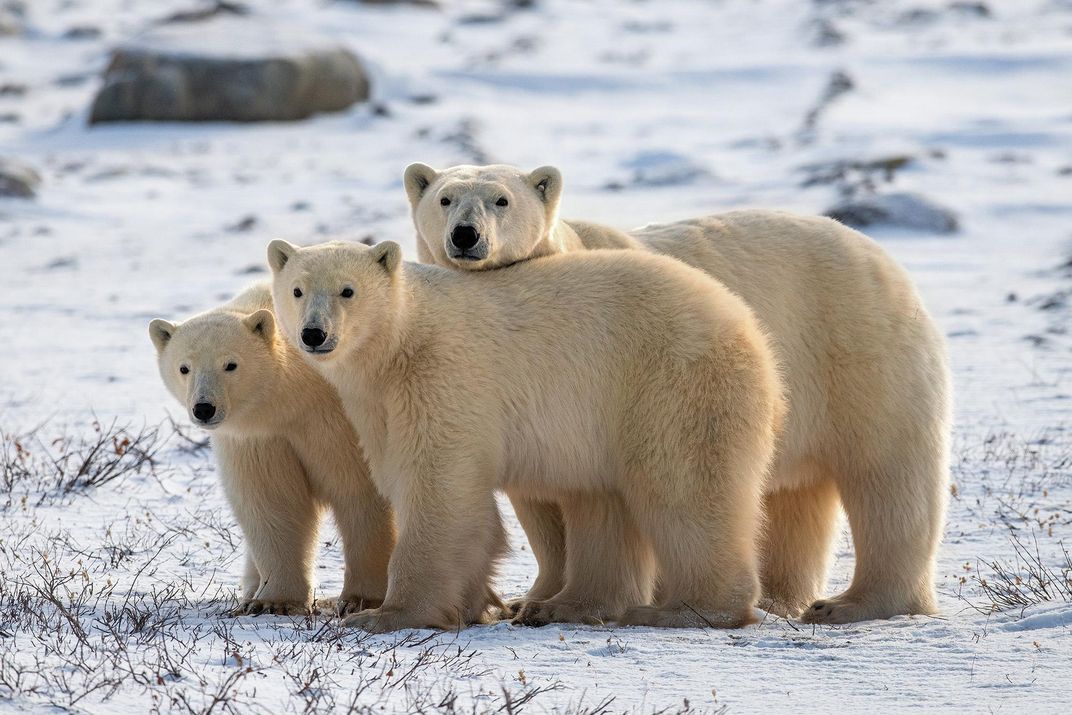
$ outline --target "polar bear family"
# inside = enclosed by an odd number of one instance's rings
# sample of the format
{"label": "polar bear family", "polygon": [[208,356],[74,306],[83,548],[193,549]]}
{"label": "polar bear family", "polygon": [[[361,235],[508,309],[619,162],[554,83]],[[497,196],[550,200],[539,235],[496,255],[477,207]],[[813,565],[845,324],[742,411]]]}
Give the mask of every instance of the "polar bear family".
{"label": "polar bear family", "polygon": [[[517,623],[602,622],[663,626],[738,626],[752,621],[755,606],[807,622],[838,623],[936,611],[933,571],[945,513],[951,397],[943,340],[904,271],[870,239],[831,220],[767,211],[739,211],[626,232],[557,218],[563,179],[552,166],[526,173],[509,166],[461,166],[439,172],[417,163],[404,174],[423,265],[403,262],[397,244],[300,247],[276,240],[268,247],[273,286],[255,286],[230,303],[177,325],[154,320],[150,328],[164,382],[197,423],[210,429],[226,493],[248,542],[248,558],[239,613],[307,611],[312,606],[316,535],[322,511],[331,508],[343,541],[347,569],[339,608],[349,624],[376,631],[415,627],[457,627],[511,613]],[[504,606],[492,587],[494,564],[507,546],[493,494],[499,488],[509,496],[539,564],[529,593]],[[822,598],[841,506],[847,515],[856,554],[855,575],[844,594]]]}

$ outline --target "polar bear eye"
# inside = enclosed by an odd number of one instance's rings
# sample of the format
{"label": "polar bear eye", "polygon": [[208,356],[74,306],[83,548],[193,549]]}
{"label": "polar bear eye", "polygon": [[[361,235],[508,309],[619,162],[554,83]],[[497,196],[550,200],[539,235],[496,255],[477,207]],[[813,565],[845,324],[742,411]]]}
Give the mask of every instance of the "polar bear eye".
{"label": "polar bear eye", "polygon": [[295,298],[299,298],[303,295],[302,291],[298,288],[294,288],[293,290],[293,294]]}
{"label": "polar bear eye", "polygon": [[505,197],[501,197],[496,201],[496,205],[500,207],[504,207],[508,206],[508,201]]}
{"label": "polar bear eye", "polygon": [[188,374],[190,371],[188,367],[184,365],[183,365],[179,367],[179,372],[184,375]]}
{"label": "polar bear eye", "polygon": [[451,204],[451,200],[450,199],[446,197],[442,197],[440,200],[440,204],[445,207],[450,205]]}
{"label": "polar bear eye", "polygon": [[347,287],[342,290],[340,294],[341,298],[353,298],[354,292],[352,288]]}
{"label": "polar bear eye", "polygon": [[237,369],[237,364],[234,362],[228,362],[225,367],[225,371],[231,372]]}

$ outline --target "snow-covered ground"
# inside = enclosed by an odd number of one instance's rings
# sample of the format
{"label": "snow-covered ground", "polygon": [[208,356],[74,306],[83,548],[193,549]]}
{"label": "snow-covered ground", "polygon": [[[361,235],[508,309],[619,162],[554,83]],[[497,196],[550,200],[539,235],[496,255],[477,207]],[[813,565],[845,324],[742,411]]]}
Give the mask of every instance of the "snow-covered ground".
{"label": "snow-covered ground", "polygon": [[[0,39],[0,156],[30,162],[44,177],[36,200],[0,199],[0,426],[5,434],[0,509],[0,709],[60,709],[91,712],[356,710],[645,712],[714,711],[1066,711],[1072,668],[1072,587],[1062,542],[1072,531],[1072,111],[1072,4],[1064,0],[909,1],[673,0],[626,2],[444,3],[444,8],[370,7],[351,0],[263,0],[248,3],[260,20],[333,37],[356,51],[372,71],[373,100],[346,112],[289,124],[87,125],[88,110],[111,47],[195,0],[28,0],[21,34]],[[211,306],[261,275],[269,238],[311,243],[326,237],[396,239],[416,258],[401,173],[411,160],[439,166],[489,161],[560,167],[567,181],[563,214],[627,227],[742,206],[771,206],[820,213],[839,201],[838,182],[813,181],[825,163],[910,159],[890,177],[872,171],[880,192],[913,191],[958,213],[960,230],[947,236],[889,227],[869,230],[911,271],[948,338],[957,392],[953,498],[938,566],[942,615],[816,628],[773,618],[741,631],[491,625],[449,634],[370,636],[340,629],[330,617],[221,619],[240,576],[241,539],[216,484],[208,451],[172,435],[148,468],[66,494],[53,474],[75,471],[46,466],[47,453],[86,452],[98,419],[110,450],[109,425],[155,428],[169,414],[185,419],[160,382],[145,325],[154,317],[180,318]],[[504,595],[522,594],[536,571],[522,533],[507,509],[514,550],[499,578]],[[329,530],[322,559],[322,595],[337,594],[342,574],[339,546]],[[1037,587],[1047,583],[1043,596],[995,612],[993,589]],[[841,538],[830,591],[845,587],[852,572],[851,543]],[[89,24],[100,36],[72,40],[65,31]],[[829,86],[850,89],[823,103]]]}

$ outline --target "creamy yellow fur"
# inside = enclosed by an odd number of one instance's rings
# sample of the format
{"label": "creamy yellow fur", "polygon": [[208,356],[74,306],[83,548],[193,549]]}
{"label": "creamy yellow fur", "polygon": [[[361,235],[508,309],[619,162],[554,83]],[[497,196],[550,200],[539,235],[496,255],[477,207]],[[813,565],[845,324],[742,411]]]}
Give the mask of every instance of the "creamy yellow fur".
{"label": "creamy yellow fur", "polygon": [[[332,510],[342,540],[345,558],[344,586],[337,608],[344,614],[381,603],[387,591],[387,566],[395,535],[389,506],[372,485],[360,446],[336,393],[275,330],[269,286],[257,284],[229,303],[176,325],[160,319],[152,321],[149,332],[157,348],[161,375],[169,390],[189,411],[198,402],[212,402],[218,413],[208,426],[224,489],[246,538],[247,558],[239,613],[308,613],[313,604],[318,529],[325,507]],[[237,365],[233,371],[224,370],[228,362]]]}
{"label": "creamy yellow fur", "polygon": [[616,504],[661,564],[656,604],[638,596],[621,618],[624,623],[670,626],[736,626],[750,621],[760,591],[755,544],[763,484],[773,450],[781,397],[774,361],[750,310],[719,283],[677,261],[638,252],[609,251],[550,257],[479,275],[402,262],[400,248],[389,242],[371,248],[337,242],[301,249],[278,240],[269,245],[275,307],[283,332],[297,346],[310,326],[325,332],[324,348],[307,347],[305,354],[339,392],[368,456],[374,482],[395,508],[400,530],[384,606],[349,617],[346,623],[377,631],[414,627],[453,627],[479,621],[496,602],[489,585],[494,563],[506,544],[493,493],[497,487],[535,501]]}
{"label": "creamy yellow fur", "polygon": [[[740,211],[624,232],[595,224],[557,219],[563,179],[552,166],[528,174],[510,166],[461,166],[439,172],[419,163],[406,170],[405,185],[412,204],[421,260],[464,270],[495,268],[538,256],[596,248],[630,248],[666,254],[709,273],[746,301],[771,336],[785,379],[790,408],[765,505],[767,523],[762,548],[765,605],[774,611],[809,621],[835,623],[935,611],[934,562],[943,527],[947,495],[951,392],[944,342],[904,270],[870,239],[832,220],[764,210]],[[556,504],[514,501],[540,563],[540,575],[523,602],[532,622],[580,619],[614,609],[618,592],[634,592],[645,584],[647,555],[634,550],[630,524],[623,515]],[[838,597],[817,601],[824,591],[839,502],[847,512],[856,551],[856,570],[851,587]],[[461,220],[477,226],[488,258],[481,261],[453,260],[446,250],[453,227]],[[575,589],[567,573],[591,572],[606,576]],[[581,533],[606,535],[595,557]],[[601,569],[598,559],[631,565],[617,573]],[[572,565],[570,555],[587,556],[586,564]],[[506,208],[495,204],[503,196],[509,197]]]}

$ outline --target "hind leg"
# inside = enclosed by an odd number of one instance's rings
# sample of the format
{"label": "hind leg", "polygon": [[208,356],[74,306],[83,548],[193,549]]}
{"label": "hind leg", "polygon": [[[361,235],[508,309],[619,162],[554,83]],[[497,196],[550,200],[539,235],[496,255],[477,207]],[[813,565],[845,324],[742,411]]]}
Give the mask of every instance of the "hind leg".
{"label": "hind leg", "polygon": [[[658,601],[655,606],[641,606],[628,609],[619,622],[623,625],[644,625],[662,627],[739,627],[755,621],[754,608],[759,596],[760,586],[755,545],[759,515],[759,478],[751,484],[726,482],[705,479],[694,493],[676,492],[685,499],[659,499],[656,492],[648,490],[631,494],[630,507],[651,545],[659,568]],[[652,481],[654,485],[689,484],[689,477],[668,474]]]}
{"label": "hind leg", "polygon": [[566,555],[565,527],[561,509],[556,502],[538,500],[527,496],[509,495],[517,517],[525,533],[537,562],[538,570],[537,577],[527,593],[522,597],[508,600],[503,611],[509,616],[515,616],[527,603],[541,601],[552,597],[563,588],[565,581]]}
{"label": "hind leg", "polygon": [[875,469],[843,472],[838,485],[852,532],[856,561],[852,583],[846,591],[836,597],[815,602],[801,617],[803,622],[835,624],[890,617],[903,614],[930,614],[937,611],[933,579],[935,558],[943,527],[948,480],[944,450],[940,445],[912,460],[908,453]]}
{"label": "hind leg", "polygon": [[760,550],[763,595],[760,606],[769,611],[785,617],[797,617],[824,592],[831,553],[831,544],[839,523],[839,497],[833,480],[820,479],[800,487],[780,490],[767,494],[764,498],[765,523]]}
{"label": "hind leg", "polygon": [[627,607],[648,603],[651,599],[654,565],[650,549],[646,544],[621,497],[615,493],[576,493],[563,498],[561,504],[566,534],[566,576],[564,589],[547,600],[526,602],[515,620],[519,624],[540,626],[555,622],[601,624],[617,618]]}

